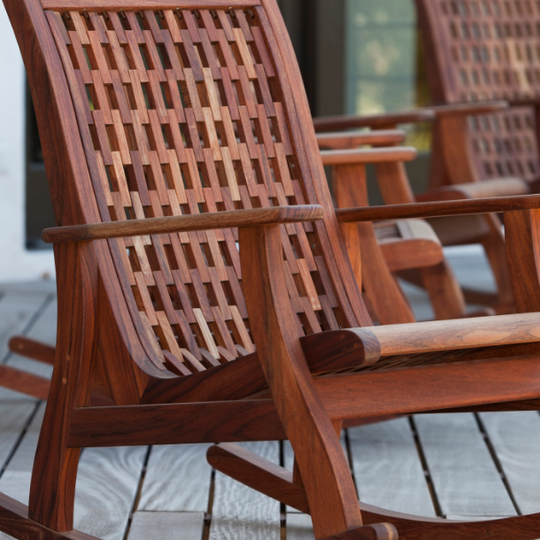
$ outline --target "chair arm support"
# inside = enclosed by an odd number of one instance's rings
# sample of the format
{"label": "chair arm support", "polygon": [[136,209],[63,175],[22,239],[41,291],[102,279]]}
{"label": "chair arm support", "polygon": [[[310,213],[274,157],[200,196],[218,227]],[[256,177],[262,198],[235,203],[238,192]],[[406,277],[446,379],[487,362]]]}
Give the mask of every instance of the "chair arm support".
{"label": "chair arm support", "polygon": [[324,166],[335,165],[348,165],[378,163],[411,161],[416,157],[417,153],[416,149],[409,147],[393,147],[391,148],[356,149],[334,150],[324,150],[320,152],[322,160]]}
{"label": "chair arm support", "polygon": [[153,218],[115,222],[110,222],[51,228],[43,231],[42,237],[45,242],[52,243],[75,242],[124,237],[197,231],[226,228],[237,228],[321,220],[323,216],[323,208],[318,205],[293,206],[227,211],[202,214]]}
{"label": "chair arm support", "polygon": [[495,101],[477,102],[467,103],[451,104],[427,107],[429,110],[433,111],[437,118],[448,116],[463,116],[489,114],[500,112],[508,108],[509,105],[507,101],[499,100]]}
{"label": "chair arm support", "polygon": [[317,141],[320,148],[331,149],[355,148],[362,145],[392,146],[403,143],[405,139],[405,131],[393,129],[395,130],[378,130],[366,131],[366,130],[325,133],[321,133],[317,135]]}
{"label": "chair arm support", "polygon": [[369,127],[377,129],[388,128],[392,128],[400,124],[405,124],[432,121],[435,117],[435,113],[428,109],[419,109],[415,110],[366,116],[355,115],[333,116],[315,118],[313,121],[316,132],[334,131],[350,129],[362,127]]}
{"label": "chair arm support", "polygon": [[374,207],[348,208],[336,210],[338,221],[344,223],[353,222],[376,221],[392,219],[402,219],[436,217],[471,214],[479,214],[540,208],[540,195],[528,195],[503,198],[485,198],[450,201],[389,205]]}

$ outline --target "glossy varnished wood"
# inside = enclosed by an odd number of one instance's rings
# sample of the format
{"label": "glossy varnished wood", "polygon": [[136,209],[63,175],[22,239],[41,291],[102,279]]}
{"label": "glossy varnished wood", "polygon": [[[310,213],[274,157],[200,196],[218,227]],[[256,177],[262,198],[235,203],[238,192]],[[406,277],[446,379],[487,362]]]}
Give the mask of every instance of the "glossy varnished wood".
{"label": "glossy varnished wood", "polygon": [[339,209],[336,212],[341,223],[360,221],[375,221],[389,219],[401,219],[435,217],[470,214],[479,214],[491,212],[501,212],[517,210],[534,209],[540,207],[540,198],[534,195],[500,198],[490,198],[453,201],[445,201],[429,203],[415,203],[399,205],[389,205],[378,207],[351,209]]}
{"label": "glossy varnished wood", "polygon": [[178,216],[169,218],[154,218],[111,223],[94,224],[46,229],[43,233],[43,241],[53,243],[89,241],[99,239],[124,238],[132,236],[137,236],[198,231],[280,223],[294,223],[306,221],[314,221],[323,217],[322,207],[315,205],[311,206],[305,205],[299,208],[294,206],[236,211],[209,213],[197,215]]}

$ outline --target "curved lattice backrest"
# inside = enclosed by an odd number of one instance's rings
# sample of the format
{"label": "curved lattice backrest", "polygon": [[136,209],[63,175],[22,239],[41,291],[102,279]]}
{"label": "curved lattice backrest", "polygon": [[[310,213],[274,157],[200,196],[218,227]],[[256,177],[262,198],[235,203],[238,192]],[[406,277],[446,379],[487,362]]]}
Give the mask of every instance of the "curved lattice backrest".
{"label": "curved lattice backrest", "polygon": [[[455,103],[481,100],[502,99],[519,102],[540,98],[540,3],[532,0],[416,0],[419,11],[422,34],[425,39],[432,99],[440,103]],[[515,107],[509,112],[497,115],[471,118],[471,129],[473,149],[477,161],[479,178],[518,176],[528,179],[536,179],[540,174],[533,111],[528,107]]]}
{"label": "curved lattice backrest", "polygon": [[[311,137],[316,148],[312,127],[290,129],[297,121],[295,109],[300,81],[289,81],[276,47],[274,32],[263,7],[233,0],[229,5],[242,7],[207,9],[192,9],[106,10],[90,7],[100,2],[74,0],[41,0],[57,45],[72,95],[101,218],[106,221],[309,203],[327,204],[320,162],[315,186],[302,139]],[[254,351],[243,293],[236,231],[225,230],[134,238],[111,242],[111,251],[135,324],[154,344],[150,355],[155,365],[186,376]],[[282,233],[290,298],[298,316],[298,334],[370,323],[357,292],[346,292],[338,268],[350,268],[342,258],[335,219],[331,214],[324,223],[283,226]],[[199,4],[224,5],[216,0]]]}

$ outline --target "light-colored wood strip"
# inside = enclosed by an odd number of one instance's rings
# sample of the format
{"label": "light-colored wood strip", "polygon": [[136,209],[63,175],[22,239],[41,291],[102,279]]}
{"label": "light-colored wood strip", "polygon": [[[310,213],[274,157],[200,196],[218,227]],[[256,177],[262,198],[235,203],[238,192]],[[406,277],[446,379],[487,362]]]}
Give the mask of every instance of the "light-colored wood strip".
{"label": "light-colored wood strip", "polygon": [[239,155],[236,137],[233,126],[230,112],[229,108],[225,107],[221,107],[221,114],[223,122],[223,126],[225,131],[225,136],[227,140],[226,144],[231,154],[232,159],[235,160],[239,159]]}
{"label": "light-colored wood strip", "polygon": [[353,469],[360,500],[365,503],[395,511],[431,517],[435,517],[435,512],[424,473],[407,418],[399,419],[348,429]]}
{"label": "light-colored wood strip", "polygon": [[174,43],[177,44],[182,42],[182,38],[180,33],[178,24],[179,20],[173,11],[169,10],[164,10],[164,15],[167,25],[168,30],[169,28],[170,35]]}
{"label": "light-colored wood strip", "polygon": [[237,46],[249,79],[252,80],[257,79],[257,75],[251,53],[245,39],[244,34],[241,28],[234,28],[233,30],[236,40],[236,44]]}
{"label": "light-colored wood strip", "polygon": [[204,512],[195,513],[159,512],[141,512],[139,511],[134,514],[127,540],[177,540],[179,532],[181,531],[182,540],[200,540],[202,536],[204,527]]}
{"label": "light-colored wood strip", "polygon": [[207,107],[203,107],[203,112],[205,124],[206,131],[208,139],[208,144],[212,152],[213,158],[214,160],[218,161],[222,159],[222,156],[220,150],[220,145],[214,121],[214,116],[211,108]]}
{"label": "light-colored wood strip", "polygon": [[536,411],[519,412],[481,413],[480,417],[510,486],[512,493],[521,513],[526,514],[537,512],[540,507],[540,493],[538,489],[540,482],[540,462],[538,458],[538,448],[540,448],[540,417]]}
{"label": "light-colored wood strip", "polygon": [[322,309],[317,292],[306,261],[306,260],[302,258],[297,260],[298,268],[299,268],[303,283],[305,287],[308,298],[312,306],[315,311]]}
{"label": "light-colored wood strip", "polygon": [[120,152],[112,152],[113,164],[112,170],[116,184],[116,186],[120,194],[121,198],[122,206],[126,208],[132,206],[130,195],[124,168],[122,161],[122,157]]}
{"label": "light-colored wood strip", "polygon": [[213,119],[216,121],[222,121],[222,118],[219,100],[215,83],[212,76],[212,70],[209,68],[204,68],[203,71],[205,81],[205,85],[208,97],[209,104],[212,111]]}
{"label": "light-colored wood strip", "polygon": [[231,195],[233,201],[240,201],[241,199],[238,187],[238,184],[236,174],[229,149],[226,147],[221,147],[221,152],[225,173],[230,191]]}
{"label": "light-colored wood strip", "polygon": [[[224,538],[249,538],[255,540],[280,540],[280,526],[279,503],[247,487],[216,471],[214,494],[214,501],[210,531],[209,540],[220,540]],[[259,455],[276,463],[279,463],[279,447],[277,442],[262,442],[242,445]]]}
{"label": "light-colored wood strip", "polygon": [[[422,446],[441,508],[444,515],[499,516],[504,515],[508,516],[516,515],[516,511],[506,490],[472,414],[432,414],[415,416],[415,421]],[[474,470],[474,481],[470,480]]]}
{"label": "light-colored wood strip", "polygon": [[91,49],[88,52],[93,55],[97,64],[98,65],[93,68],[97,68],[103,79],[103,84],[111,84],[109,69],[107,62],[105,58],[103,48],[98,35],[97,31],[88,31],[88,35],[90,42]]}
{"label": "light-colored wood strip", "polygon": [[126,57],[125,52],[119,41],[119,37],[115,31],[108,30],[107,35],[111,50],[122,81],[124,83],[130,83],[129,74],[129,65]]}
{"label": "light-colored wood strip", "polygon": [[[130,151],[122,118],[120,110],[112,110],[112,116],[114,129],[118,143],[119,151],[121,158],[121,164],[127,165],[132,163]],[[131,121],[131,115],[130,117],[130,123]]]}
{"label": "light-colored wood strip", "polygon": [[202,444],[200,445],[174,445],[154,446],[151,451],[144,483],[142,487],[138,510],[148,512],[208,512],[211,475],[211,469],[206,460],[206,451],[210,445]]}
{"label": "light-colored wood strip", "polygon": [[195,308],[193,310],[204,339],[207,349],[215,358],[219,358],[220,356],[217,346],[214,340],[213,336],[202,312],[201,309]]}
{"label": "light-colored wood strip", "polygon": [[82,19],[80,13],[75,11],[69,13],[71,19],[75,28],[75,30],[79,37],[80,41],[82,45],[90,45],[90,40],[89,40],[87,28]]}
{"label": "light-colored wood strip", "polygon": [[233,320],[236,329],[242,345],[249,353],[255,352],[255,347],[246,328],[245,324],[241,316],[237,306],[231,305],[229,307]]}

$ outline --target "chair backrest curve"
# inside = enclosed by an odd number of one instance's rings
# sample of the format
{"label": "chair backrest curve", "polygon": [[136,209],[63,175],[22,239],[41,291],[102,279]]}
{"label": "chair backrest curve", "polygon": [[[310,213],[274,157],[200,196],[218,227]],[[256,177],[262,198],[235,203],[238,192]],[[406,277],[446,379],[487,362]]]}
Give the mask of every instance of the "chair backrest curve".
{"label": "chair backrest curve", "polygon": [[[298,335],[343,327],[371,325],[350,268],[325,180],[307,104],[286,31],[274,0],[182,1],[132,0],[23,0],[35,10],[41,3],[48,30],[53,37],[71,97],[88,172],[82,183],[92,194],[78,197],[81,205],[97,206],[100,221],[110,221],[282,205],[316,203],[325,206],[325,221],[313,224],[282,226],[283,248],[290,299],[298,316]],[[133,325],[146,340],[148,357],[160,369],[183,376],[219,365],[254,350],[243,293],[236,230],[226,230],[109,240],[109,249]],[[76,219],[87,219],[84,211]]]}
{"label": "chair backrest curve", "polygon": [[[435,103],[453,103],[497,99],[519,102],[540,98],[540,3],[529,0],[415,0],[417,8],[427,64],[427,71],[432,97]],[[540,175],[534,113],[531,107],[513,107],[510,111],[494,115],[470,118],[471,154],[474,158],[479,179],[513,176],[535,181]]]}

